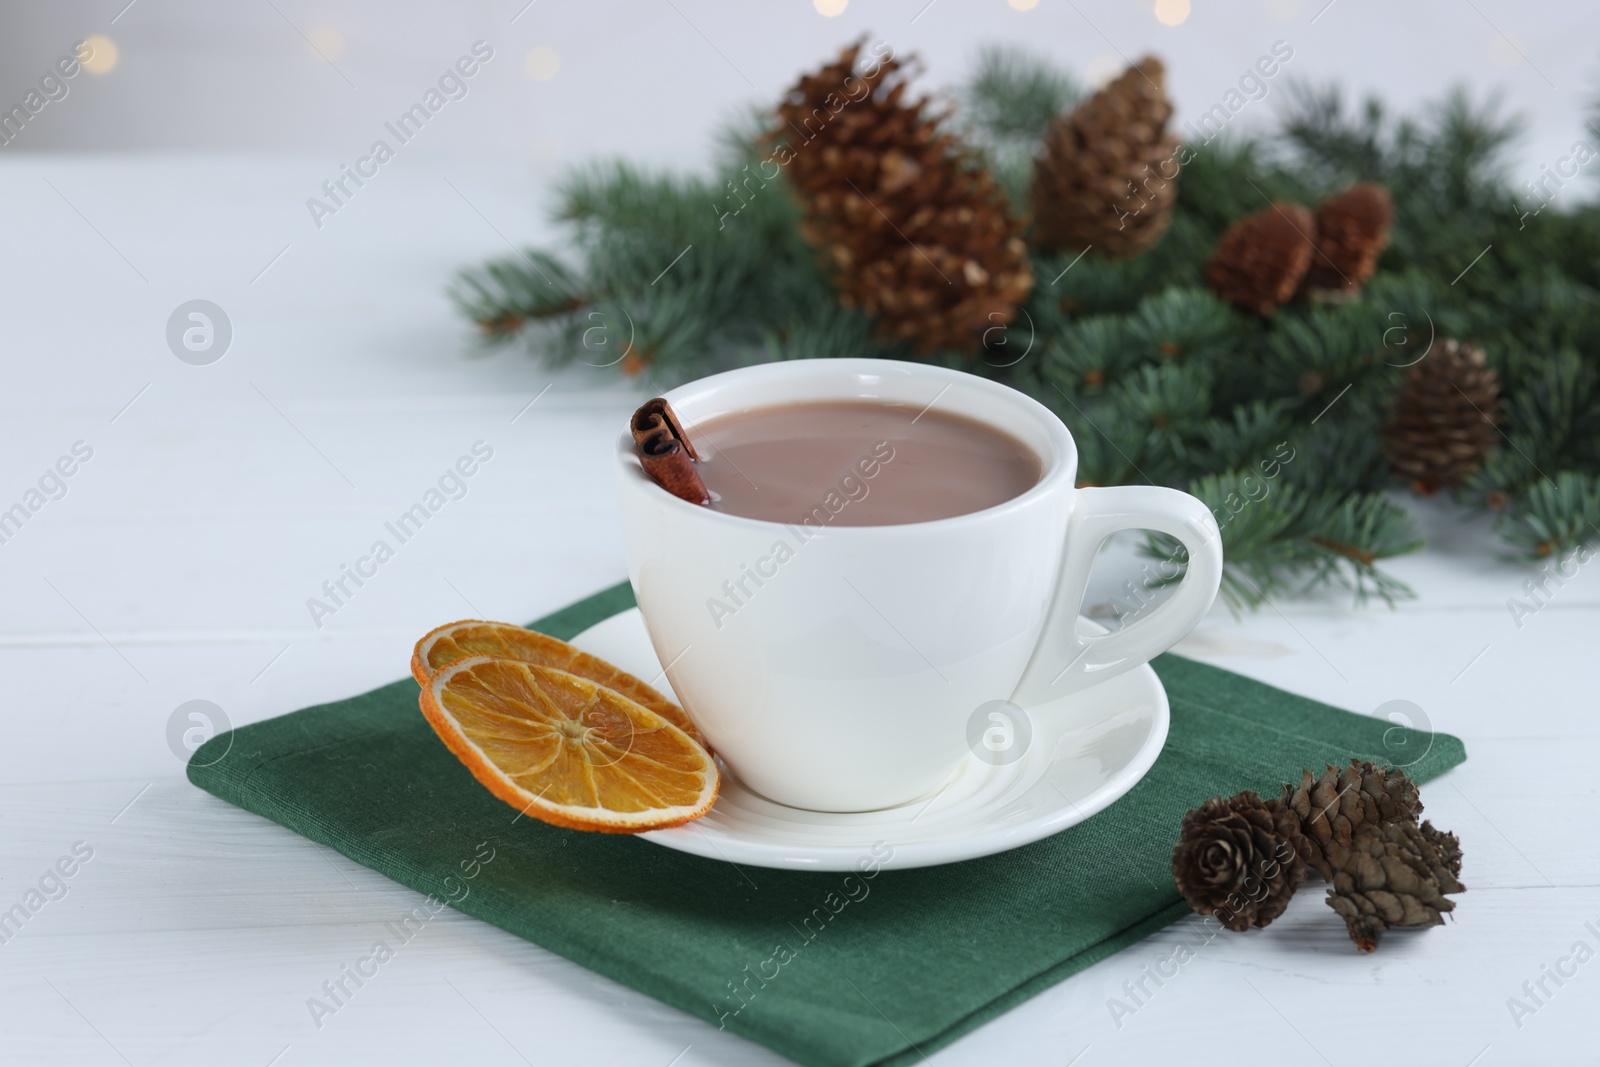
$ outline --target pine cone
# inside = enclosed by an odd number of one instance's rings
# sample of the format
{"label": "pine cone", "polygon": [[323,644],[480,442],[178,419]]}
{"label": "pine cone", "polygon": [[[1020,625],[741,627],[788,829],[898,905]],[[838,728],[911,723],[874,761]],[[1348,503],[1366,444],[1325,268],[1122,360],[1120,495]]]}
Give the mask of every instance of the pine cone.
{"label": "pine cone", "polygon": [[1236,222],[1219,240],[1205,267],[1205,283],[1221,297],[1240,308],[1266,317],[1294,296],[1309,268],[1317,233],[1314,218],[1307,208],[1290,202],[1280,201]]}
{"label": "pine cone", "polygon": [[1153,246],[1169,226],[1177,195],[1177,138],[1164,129],[1173,111],[1164,91],[1164,67],[1156,57],[1147,55],[1069,114],[1055,117],[1044,137],[1044,154],[1036,166],[1032,197],[1037,240],[1042,247],[1076,251],[1089,244],[1108,256],[1127,258]]}
{"label": "pine cone", "polygon": [[1387,928],[1442,925],[1442,915],[1456,906],[1445,894],[1464,891],[1448,860],[1434,844],[1440,836],[1454,840],[1452,835],[1430,835],[1408,819],[1390,822],[1364,825],[1355,835],[1347,854],[1335,868],[1327,899],[1330,907],[1345,919],[1350,936],[1364,953],[1375,950],[1379,934]]}
{"label": "pine cone", "polygon": [[1394,474],[1410,482],[1416,491],[1429,496],[1441,489],[1458,487],[1482,464],[1499,440],[1500,403],[1498,375],[1486,364],[1483,351],[1473,344],[1438,338],[1428,355],[1410,369],[1396,394],[1390,419],[1383,431],[1384,448]]}
{"label": "pine cone", "polygon": [[1375,272],[1378,258],[1389,241],[1389,229],[1392,217],[1392,202],[1386,187],[1373,181],[1356,184],[1322,201],[1315,211],[1316,233],[1314,255],[1303,285],[1308,289],[1352,292],[1361,288]]}
{"label": "pine cone", "polygon": [[1462,866],[1463,856],[1459,841],[1454,833],[1437,830],[1430,821],[1424,820],[1419,828],[1423,837],[1438,855],[1440,860],[1453,876],[1459,878]]}
{"label": "pine cone", "polygon": [[1264,927],[1284,912],[1292,895],[1304,879],[1304,842],[1297,819],[1277,801],[1263,802],[1257,794],[1247,791],[1227,799],[1215,798],[1186,814],[1171,863],[1178,889],[1198,914],[1216,916],[1228,930],[1243,931],[1251,926]]}
{"label": "pine cone", "polygon": [[1282,804],[1297,816],[1300,829],[1308,845],[1307,863],[1328,880],[1347,855],[1356,834],[1365,826],[1393,821],[1415,822],[1423,807],[1415,784],[1401,770],[1381,769],[1369,762],[1355,760],[1338,770],[1329,764],[1319,778],[1306,769],[1298,786],[1284,785]]}
{"label": "pine cone", "polygon": [[1005,196],[971,151],[941,129],[941,116],[931,112],[926,98],[906,103],[907,81],[898,58],[869,62],[867,73],[854,73],[862,44],[844,48],[837,61],[801,78],[779,106],[774,159],[786,167],[803,208],[802,236],[819,249],[843,304],[859,307],[876,318],[881,335],[912,343],[920,353],[942,348],[977,351],[989,330],[1010,322],[1034,283],[1019,222],[1010,216]]}

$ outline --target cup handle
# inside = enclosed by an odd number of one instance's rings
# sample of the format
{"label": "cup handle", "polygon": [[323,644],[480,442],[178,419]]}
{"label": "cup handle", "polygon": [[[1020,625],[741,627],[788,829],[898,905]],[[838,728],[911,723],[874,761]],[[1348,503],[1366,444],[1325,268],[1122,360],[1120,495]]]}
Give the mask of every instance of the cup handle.
{"label": "cup handle", "polygon": [[[1041,638],[1012,700],[1025,708],[1084,689],[1143,664],[1185,637],[1208,612],[1219,588],[1223,564],[1220,534],[1211,511],[1197,498],[1177,490],[1150,485],[1078,489],[1068,526],[1061,573]],[[1100,545],[1111,535],[1126,529],[1150,529],[1176,537],[1187,549],[1189,565],[1175,593],[1146,617],[1136,619],[1118,631],[1097,636],[1079,633],[1078,618],[1089,575]]]}

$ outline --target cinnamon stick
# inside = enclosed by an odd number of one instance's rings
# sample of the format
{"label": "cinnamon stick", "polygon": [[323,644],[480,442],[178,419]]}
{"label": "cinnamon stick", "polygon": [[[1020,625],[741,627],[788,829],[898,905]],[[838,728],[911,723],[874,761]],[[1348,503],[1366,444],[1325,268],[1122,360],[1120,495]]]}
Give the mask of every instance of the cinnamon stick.
{"label": "cinnamon stick", "polygon": [[641,464],[646,474],[670,493],[691,503],[709,505],[712,499],[695,466],[699,456],[666,399],[658,397],[648,401],[637,409],[630,421],[630,427]]}

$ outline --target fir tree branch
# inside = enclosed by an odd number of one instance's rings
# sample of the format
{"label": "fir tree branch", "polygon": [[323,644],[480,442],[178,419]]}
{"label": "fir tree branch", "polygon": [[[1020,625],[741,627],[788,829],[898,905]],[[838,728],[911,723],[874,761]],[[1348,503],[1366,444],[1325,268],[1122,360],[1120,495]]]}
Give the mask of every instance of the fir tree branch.
{"label": "fir tree branch", "polygon": [[1515,547],[1522,558],[1539,559],[1600,541],[1600,476],[1572,471],[1561,471],[1551,480],[1540,480],[1518,498],[1504,516],[1500,524],[1502,535]]}
{"label": "fir tree branch", "polygon": [[[761,109],[730,125],[705,175],[660,174],[619,162],[580,167],[563,180],[557,220],[567,227],[562,256],[533,250],[460,272],[449,296],[490,342],[537,337],[545,357],[618,365],[667,385],[724,367],[775,359],[851,356],[928,360],[1005,381],[1038,397],[1074,431],[1083,484],[1159,483],[1195,492],[1219,517],[1227,562],[1223,595],[1237,608],[1327,585],[1390,601],[1410,594],[1382,565],[1421,543],[1395,494],[1379,440],[1396,387],[1439,337],[1472,341],[1484,349],[1503,386],[1502,443],[1457,495],[1464,503],[1496,511],[1498,531],[1516,554],[1536,559],[1600,537],[1600,205],[1562,206],[1540,191],[1510,187],[1503,156],[1517,122],[1459,92],[1415,118],[1393,118],[1374,100],[1350,107],[1336,88],[1300,89],[1280,132],[1264,138],[1221,137],[1192,149],[1169,230],[1150,252],[1116,261],[1092,248],[1030,253],[1035,286],[1007,335],[1021,345],[970,357],[947,351],[920,357],[876,334],[870,317],[840,303],[805,237]],[[1355,179],[1383,181],[1395,201],[1392,241],[1367,289],[1340,304],[1293,303],[1265,320],[1222,305],[1203,285],[1204,266],[1218,237],[1233,221],[1279,197],[1308,204]],[[1012,50],[982,53],[948,129],[973,143],[1016,198],[1026,195],[1041,132],[1078,94],[1072,77],[1045,61]],[[1151,535],[1144,549],[1165,559],[1182,550],[1171,540]]]}

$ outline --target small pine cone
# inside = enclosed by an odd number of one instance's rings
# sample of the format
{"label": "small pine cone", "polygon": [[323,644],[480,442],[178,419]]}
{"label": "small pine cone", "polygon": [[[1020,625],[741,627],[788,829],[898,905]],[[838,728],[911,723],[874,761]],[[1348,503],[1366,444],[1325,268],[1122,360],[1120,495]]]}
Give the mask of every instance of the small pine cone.
{"label": "small pine cone", "polygon": [[1315,212],[1316,237],[1313,258],[1304,282],[1306,289],[1353,292],[1362,288],[1375,272],[1378,258],[1389,241],[1389,230],[1393,212],[1390,195],[1383,185],[1372,181],[1356,184],[1322,201]]}
{"label": "small pine cone", "polygon": [[1317,231],[1311,211],[1301,205],[1280,201],[1236,222],[1222,235],[1205,267],[1205,282],[1216,294],[1238,307],[1266,317],[1295,295],[1310,265]]}
{"label": "small pine cone", "polygon": [[1487,365],[1482,350],[1470,343],[1439,338],[1427,356],[1410,369],[1395,396],[1389,420],[1383,431],[1384,450],[1394,473],[1424,496],[1462,485],[1496,446],[1500,435],[1495,425],[1501,420],[1500,388],[1496,371]]}
{"label": "small pine cone", "polygon": [[1441,831],[1434,827],[1431,822],[1426,820],[1421,823],[1420,830],[1422,836],[1434,850],[1445,867],[1454,877],[1459,878],[1462,866],[1463,856],[1459,841],[1456,835],[1450,832]]}
{"label": "small pine cone", "polygon": [[1337,769],[1329,764],[1319,777],[1306,769],[1298,786],[1284,785],[1282,804],[1297,816],[1309,850],[1306,862],[1326,879],[1332,879],[1333,872],[1347,854],[1355,835],[1366,825],[1392,821],[1415,821],[1423,808],[1416,786],[1403,771],[1379,768],[1369,762],[1354,760],[1347,766]]}
{"label": "small pine cone", "polygon": [[1257,794],[1247,791],[1230,798],[1215,798],[1186,814],[1171,862],[1178,889],[1198,914],[1216,916],[1227,929],[1238,932],[1253,926],[1264,927],[1284,912],[1292,895],[1304,879],[1304,845],[1298,820],[1277,801],[1263,802]]}
{"label": "small pine cone", "polygon": [[1044,136],[1044,152],[1036,166],[1032,196],[1037,242],[1044,248],[1076,252],[1087,245],[1110,257],[1130,257],[1154,245],[1168,228],[1177,196],[1177,138],[1165,129],[1173,110],[1164,91],[1164,65],[1154,56],[1145,56],[1069,114],[1055,117]]}
{"label": "small pine cone", "polygon": [[909,343],[921,354],[942,348],[977,352],[990,332],[1011,322],[1034,282],[1020,221],[1010,214],[1007,198],[972,150],[952,135],[926,98],[910,99],[905,68],[897,57],[873,61],[862,74],[855,73],[862,44],[845,48],[836,61],[802,77],[781,102],[772,134],[774,161],[785,167],[802,209],[801,235],[816,248],[842,303],[873,316],[880,336]]}
{"label": "small pine cone", "polygon": [[1434,842],[1447,837],[1453,842],[1453,835],[1435,833],[1432,837],[1410,820],[1364,825],[1352,841],[1347,855],[1335,869],[1327,902],[1345,920],[1351,938],[1364,953],[1375,950],[1379,934],[1387,928],[1443,925],[1443,914],[1456,906],[1445,894],[1465,891],[1446,857],[1442,855]]}

